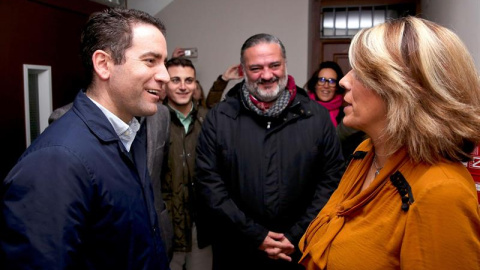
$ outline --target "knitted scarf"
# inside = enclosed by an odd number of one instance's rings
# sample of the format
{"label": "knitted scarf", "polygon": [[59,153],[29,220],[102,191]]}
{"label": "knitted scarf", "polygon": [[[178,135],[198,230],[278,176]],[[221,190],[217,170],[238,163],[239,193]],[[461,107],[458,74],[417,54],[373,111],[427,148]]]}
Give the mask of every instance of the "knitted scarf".
{"label": "knitted scarf", "polygon": [[278,117],[288,105],[292,102],[296,95],[296,87],[294,79],[292,76],[288,75],[288,79],[286,88],[280,96],[272,103],[268,103],[260,101],[250,94],[249,90],[247,88],[246,83],[243,84],[242,89],[242,101],[246,107],[252,110],[256,113],[261,116],[272,117]]}
{"label": "knitted scarf", "polygon": [[339,94],[336,94],[333,98],[333,99],[327,102],[325,102],[321,101],[317,98],[315,93],[311,91],[309,91],[309,97],[329,110],[331,120],[336,128],[338,124],[336,118],[338,116],[343,100],[343,96]]}

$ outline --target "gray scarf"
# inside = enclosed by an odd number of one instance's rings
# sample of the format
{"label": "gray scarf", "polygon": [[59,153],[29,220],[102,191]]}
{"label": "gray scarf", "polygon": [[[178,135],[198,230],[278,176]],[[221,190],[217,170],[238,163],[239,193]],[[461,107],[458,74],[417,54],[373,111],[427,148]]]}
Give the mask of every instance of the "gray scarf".
{"label": "gray scarf", "polygon": [[251,99],[249,90],[248,90],[245,82],[242,86],[242,94],[241,99],[246,108],[250,109],[260,116],[271,117],[278,117],[285,109],[288,105],[290,100],[291,94],[287,89],[284,89],[281,95],[276,99],[274,104],[267,110],[263,110],[259,108],[253,103]]}

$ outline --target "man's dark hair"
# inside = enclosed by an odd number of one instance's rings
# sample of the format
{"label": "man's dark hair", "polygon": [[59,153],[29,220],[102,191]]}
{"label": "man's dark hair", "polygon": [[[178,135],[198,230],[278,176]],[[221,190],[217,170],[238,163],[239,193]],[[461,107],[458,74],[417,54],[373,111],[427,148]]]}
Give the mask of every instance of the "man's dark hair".
{"label": "man's dark hair", "polygon": [[246,40],[242,46],[241,51],[241,59],[240,59],[243,66],[245,64],[244,57],[244,51],[249,48],[257,45],[263,43],[275,43],[279,45],[281,49],[282,55],[283,58],[286,59],[286,51],[284,46],[282,42],[276,37],[272,35],[263,33],[262,33],[252,36]]}
{"label": "man's dark hair", "polygon": [[125,52],[132,44],[133,35],[132,32],[132,26],[135,24],[149,24],[157,27],[164,36],[166,30],[164,24],[158,19],[145,12],[131,9],[116,8],[112,8],[100,12],[96,12],[91,15],[83,28],[81,36],[81,53],[82,61],[86,71],[88,83],[92,84],[93,72],[92,54],[97,50],[103,50],[111,54],[114,64],[122,64],[125,60]]}
{"label": "man's dark hair", "polygon": [[167,71],[170,67],[175,66],[189,67],[193,69],[194,70],[194,74],[196,74],[196,70],[192,62],[188,59],[182,57],[178,57],[176,58],[172,58],[168,60],[165,64]]}

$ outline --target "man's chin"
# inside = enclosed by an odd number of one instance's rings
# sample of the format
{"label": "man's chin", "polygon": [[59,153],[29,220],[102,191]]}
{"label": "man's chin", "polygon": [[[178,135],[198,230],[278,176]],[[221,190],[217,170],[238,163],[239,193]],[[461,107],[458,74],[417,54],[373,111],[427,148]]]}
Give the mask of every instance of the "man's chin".
{"label": "man's chin", "polygon": [[257,98],[262,101],[265,102],[270,102],[275,100],[279,97],[280,93],[277,86],[277,88],[275,89],[267,89],[269,90],[262,89],[258,89],[257,93],[258,97]]}
{"label": "man's chin", "polygon": [[149,105],[142,108],[141,112],[138,113],[137,116],[149,116],[154,115],[157,111],[158,110],[157,103],[153,104],[149,104]]}

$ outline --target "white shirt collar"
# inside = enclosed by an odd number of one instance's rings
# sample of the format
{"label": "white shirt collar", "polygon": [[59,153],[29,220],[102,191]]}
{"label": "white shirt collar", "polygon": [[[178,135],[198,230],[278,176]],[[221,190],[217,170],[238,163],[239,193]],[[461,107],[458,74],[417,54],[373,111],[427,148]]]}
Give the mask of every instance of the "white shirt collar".
{"label": "white shirt collar", "polygon": [[140,123],[134,116],[131,121],[127,124],[122,120],[103,106],[94,100],[89,97],[90,100],[102,111],[109,121],[113,127],[116,133],[125,147],[127,151],[130,151],[131,145],[135,138],[136,134],[140,128]]}

